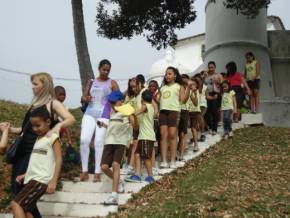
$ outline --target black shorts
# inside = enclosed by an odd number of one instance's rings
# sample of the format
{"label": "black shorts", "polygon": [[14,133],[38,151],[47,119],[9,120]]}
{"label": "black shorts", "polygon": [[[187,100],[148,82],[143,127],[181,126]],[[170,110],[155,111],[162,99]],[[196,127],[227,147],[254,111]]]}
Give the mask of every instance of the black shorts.
{"label": "black shorts", "polygon": [[256,80],[251,80],[247,81],[247,83],[250,89],[253,90],[259,90],[260,88],[260,79],[254,79]]}
{"label": "black shorts", "polygon": [[243,100],[244,102],[245,96],[244,89],[240,86],[232,86],[232,90],[234,90],[236,98],[237,106],[238,109],[241,109],[243,105]]}
{"label": "black shorts", "polygon": [[14,201],[22,207],[25,212],[30,212],[34,210],[36,206],[37,201],[41,198],[41,196],[45,194],[47,189],[47,184],[41,183],[37,181],[33,180],[32,180],[25,184],[25,185],[23,189],[18,193],[14,199]]}

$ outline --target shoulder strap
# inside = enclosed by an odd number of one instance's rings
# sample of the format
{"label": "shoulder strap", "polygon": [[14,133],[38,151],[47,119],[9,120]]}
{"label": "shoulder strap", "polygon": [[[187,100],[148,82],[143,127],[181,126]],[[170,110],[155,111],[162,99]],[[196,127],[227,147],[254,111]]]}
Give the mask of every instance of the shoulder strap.
{"label": "shoulder strap", "polygon": [[55,120],[55,113],[53,107],[53,100],[52,98],[50,105],[50,109],[52,121],[53,123]]}

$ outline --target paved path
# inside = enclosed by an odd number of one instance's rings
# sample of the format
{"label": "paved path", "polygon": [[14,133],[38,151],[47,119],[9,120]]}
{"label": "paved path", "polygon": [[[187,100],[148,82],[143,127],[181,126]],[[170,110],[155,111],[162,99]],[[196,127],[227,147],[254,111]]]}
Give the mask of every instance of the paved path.
{"label": "paved path", "polygon": [[[63,186],[61,191],[57,191],[55,194],[49,195],[44,195],[38,205],[38,206],[43,217],[86,217],[105,216],[112,212],[117,212],[118,208],[117,206],[104,206],[103,203],[111,193],[111,180],[104,175],[102,178],[102,182],[98,183],[94,183],[92,180],[92,174],[88,182],[81,182],[63,181]],[[218,134],[214,136],[208,135],[205,142],[199,142],[200,151],[195,153],[190,152],[184,157],[188,161],[198,156],[210,147],[214,145],[221,140],[221,129],[219,128]],[[149,184],[145,182],[135,183],[129,183],[125,182],[125,194],[119,194],[119,204],[124,204],[131,198],[132,194],[140,191],[145,186]],[[163,175],[172,171],[172,169],[159,169],[159,175],[155,179],[160,179]],[[236,124],[233,124],[233,129],[241,128],[245,126],[240,123]],[[11,218],[12,214],[0,214],[0,218]],[[177,167],[183,167],[185,163],[179,162]],[[121,177],[124,178],[123,174]]]}

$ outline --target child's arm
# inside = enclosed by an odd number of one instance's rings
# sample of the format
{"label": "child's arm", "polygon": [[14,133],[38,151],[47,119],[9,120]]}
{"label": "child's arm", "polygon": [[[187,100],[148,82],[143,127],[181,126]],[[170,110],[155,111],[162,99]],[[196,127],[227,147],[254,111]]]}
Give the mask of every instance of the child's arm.
{"label": "child's arm", "polygon": [[233,101],[234,111],[234,113],[237,113],[237,104],[235,94],[232,96]]}
{"label": "child's arm", "polygon": [[137,116],[143,113],[147,112],[147,108],[146,104],[142,104],[141,109],[135,113],[135,116]]}
{"label": "child's arm", "polygon": [[139,126],[138,128],[138,124],[137,117],[134,115],[130,115],[128,118],[131,125],[132,125],[133,129],[134,130],[138,130]]}
{"label": "child's arm", "polygon": [[157,103],[153,100],[152,101],[152,105],[154,109],[154,115],[155,117],[159,117],[159,108]]}
{"label": "child's arm", "polygon": [[55,171],[52,179],[48,185],[47,189],[47,193],[54,193],[56,190],[57,182],[61,172],[62,160],[61,144],[59,140],[57,139],[53,145],[52,144],[53,148],[55,157],[56,164],[55,165]]}
{"label": "child's arm", "polygon": [[198,105],[198,101],[196,91],[198,90],[194,90],[193,92],[192,90],[192,94],[190,96],[192,102],[194,106],[197,106]]}
{"label": "child's arm", "polygon": [[8,136],[10,125],[9,123],[2,123],[1,125],[0,123],[0,128],[2,132],[2,135],[0,143],[0,154],[4,154],[8,146]]}
{"label": "child's arm", "polygon": [[179,97],[181,103],[184,104],[186,103],[189,98],[190,91],[191,81],[188,81],[188,84],[185,89],[184,86],[181,86]]}

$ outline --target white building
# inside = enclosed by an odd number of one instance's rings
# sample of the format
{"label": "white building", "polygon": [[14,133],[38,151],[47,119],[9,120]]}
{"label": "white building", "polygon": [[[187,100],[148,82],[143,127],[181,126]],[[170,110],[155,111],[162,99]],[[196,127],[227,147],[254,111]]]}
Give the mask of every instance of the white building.
{"label": "white building", "polygon": [[[207,69],[203,64],[205,49],[205,37],[206,37],[205,33],[204,33],[178,40],[177,45],[173,46],[173,50],[167,50],[164,58],[157,61],[151,66],[150,72],[148,78],[149,81],[155,78],[160,84],[164,76],[165,71],[168,66],[173,66],[178,68],[181,73],[191,74],[192,73],[194,74]],[[286,30],[280,18],[276,16],[267,16],[267,31],[280,30]]]}

